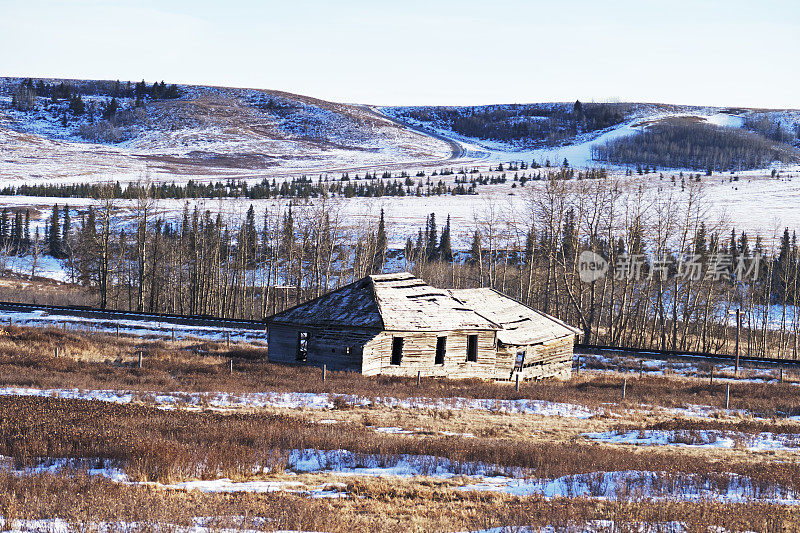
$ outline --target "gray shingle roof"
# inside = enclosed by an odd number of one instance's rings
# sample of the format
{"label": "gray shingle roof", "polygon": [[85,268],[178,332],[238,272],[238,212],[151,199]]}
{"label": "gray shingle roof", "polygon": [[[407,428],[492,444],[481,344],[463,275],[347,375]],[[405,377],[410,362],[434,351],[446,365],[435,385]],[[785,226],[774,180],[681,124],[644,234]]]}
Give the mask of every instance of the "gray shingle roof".
{"label": "gray shingle roof", "polygon": [[448,291],[434,288],[409,273],[398,273],[369,276],[318,298],[277,314],[267,319],[272,323],[279,323],[360,327],[402,331],[489,330],[496,330],[500,327],[453,297]]}
{"label": "gray shingle roof", "polygon": [[486,288],[472,289],[449,290],[451,294],[467,306],[477,310],[488,319],[502,326],[502,330],[497,332],[497,339],[504,344],[511,345],[527,345],[536,344],[550,340],[582,333],[579,329],[573,327],[554,317],[528,307],[523,304],[492,289]]}

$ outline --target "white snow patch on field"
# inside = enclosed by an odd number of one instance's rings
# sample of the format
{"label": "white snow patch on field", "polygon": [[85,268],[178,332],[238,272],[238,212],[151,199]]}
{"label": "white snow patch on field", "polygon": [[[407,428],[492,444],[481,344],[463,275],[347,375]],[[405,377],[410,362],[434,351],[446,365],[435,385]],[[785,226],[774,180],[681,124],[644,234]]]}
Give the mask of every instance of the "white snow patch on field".
{"label": "white snow patch on field", "polygon": [[[230,393],[214,392],[153,392],[110,390],[47,389],[12,387],[0,388],[0,396],[29,396],[100,401],[125,404],[136,402],[154,403],[162,409],[198,409],[207,408],[226,409],[259,408],[268,407],[294,409],[333,409],[336,401],[359,407],[374,405],[410,409],[461,410],[475,410],[492,412],[564,417],[587,419],[599,412],[580,405],[528,399],[508,400],[501,399],[443,398],[414,397],[410,398],[380,397],[366,397],[342,394],[287,392]],[[385,428],[385,432],[407,431],[400,428]]]}
{"label": "white snow patch on field", "polygon": [[25,326],[42,326],[65,327],[78,330],[84,329],[96,332],[115,333],[118,326],[120,333],[141,336],[171,337],[174,331],[175,339],[184,339],[192,337],[209,339],[221,341],[227,338],[234,341],[251,341],[266,340],[265,332],[258,330],[251,330],[234,327],[209,326],[177,324],[155,320],[144,320],[82,317],[39,310],[27,312],[20,311],[0,310],[0,319],[7,322],[10,317],[14,324]]}
{"label": "white snow patch on field", "polygon": [[[566,497],[583,497],[610,500],[643,500],[658,499],[688,501],[709,500],[727,503],[757,501],[796,506],[800,501],[794,491],[775,485],[758,484],[743,476],[727,474],[712,478],[690,474],[644,471],[625,471],[591,472],[548,479],[528,477],[525,470],[478,463],[454,463],[445,458],[409,455],[394,456],[389,458],[358,454],[343,450],[289,450],[286,468],[297,473],[309,473],[345,476],[414,478],[421,477],[458,482],[457,490],[497,492],[520,496],[540,495],[547,498]],[[101,475],[120,483],[148,485],[173,490],[195,490],[218,493],[287,491],[314,497],[348,497],[343,483],[331,483],[310,487],[298,480],[260,480],[237,482],[226,478],[210,480],[193,480],[171,484],[147,482],[133,483],[115,467],[87,468],[89,475]],[[46,472],[56,474],[67,468],[86,467],[80,460],[51,459],[36,467],[13,471],[20,475]]]}
{"label": "white snow patch on field", "polygon": [[654,446],[672,446],[696,448],[716,448],[731,449],[738,447],[752,451],[785,451],[800,452],[800,434],[776,434],[769,432],[764,432],[757,434],[748,434],[740,432],[713,430],[678,430],[674,431],[662,430],[634,430],[632,431],[614,431],[590,433],[585,433],[584,436],[594,441],[620,444]]}

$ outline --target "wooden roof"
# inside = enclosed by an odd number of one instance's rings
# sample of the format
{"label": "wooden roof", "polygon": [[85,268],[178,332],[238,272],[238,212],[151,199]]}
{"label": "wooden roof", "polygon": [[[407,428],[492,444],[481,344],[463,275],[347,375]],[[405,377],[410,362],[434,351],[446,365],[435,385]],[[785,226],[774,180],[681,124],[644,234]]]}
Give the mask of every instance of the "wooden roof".
{"label": "wooden roof", "polygon": [[556,318],[531,308],[492,289],[486,288],[470,289],[450,290],[449,292],[466,306],[478,310],[484,316],[493,322],[499,324],[502,328],[497,334],[498,341],[508,345],[527,345],[536,344],[563,337],[583,333],[578,329],[573,327]]}
{"label": "wooden roof", "polygon": [[368,276],[351,284],[315,299],[272,316],[267,320],[271,323],[280,323],[306,325],[360,327],[400,331],[496,330],[500,330],[500,326],[478,313],[445,290],[434,288],[409,273],[399,273]]}

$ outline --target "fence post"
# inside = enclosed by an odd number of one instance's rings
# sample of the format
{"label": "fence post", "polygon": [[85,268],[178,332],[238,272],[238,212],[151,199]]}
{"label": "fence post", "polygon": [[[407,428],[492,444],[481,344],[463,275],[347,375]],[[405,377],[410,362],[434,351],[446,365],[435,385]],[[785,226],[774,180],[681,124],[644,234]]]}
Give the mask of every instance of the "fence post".
{"label": "fence post", "polygon": [[144,351],[140,350],[138,352],[138,368],[142,369],[143,359],[143,352]]}
{"label": "fence post", "polygon": [[735,317],[736,315],[736,329],[735,352],[735,375],[737,378],[739,373],[740,351],[740,338],[741,320],[741,316],[740,309],[737,307]]}
{"label": "fence post", "polygon": [[233,359],[231,358],[229,362],[229,374],[232,374],[233,372]]}
{"label": "fence post", "polygon": [[622,396],[622,400],[624,400],[626,399],[627,385],[627,378],[624,378],[623,381]]}
{"label": "fence post", "polygon": [[326,364],[323,364],[323,370],[322,374],[323,382],[327,381],[326,380],[326,376],[327,370]]}
{"label": "fence post", "polygon": [[520,382],[519,373],[516,374],[515,390],[518,391],[519,391],[519,384]]}
{"label": "fence post", "polygon": [[54,350],[55,354],[55,358],[58,358],[59,356],[59,347],[57,346],[56,345]]}
{"label": "fence post", "polygon": [[710,370],[710,386],[713,386],[714,372],[715,367],[713,364]]}
{"label": "fence post", "polygon": [[730,397],[730,384],[726,384],[725,406],[725,410],[729,409]]}
{"label": "fence post", "polygon": [[421,386],[421,371],[418,370],[416,384],[417,388],[420,388]]}
{"label": "fence post", "polygon": [[780,367],[780,371],[779,380],[780,383],[783,383],[784,379],[783,378],[783,367]]}
{"label": "fence post", "polygon": [[230,347],[230,333],[226,331],[226,347]]}
{"label": "fence post", "polygon": [[119,338],[120,336],[120,327],[118,323],[116,325],[116,337]]}

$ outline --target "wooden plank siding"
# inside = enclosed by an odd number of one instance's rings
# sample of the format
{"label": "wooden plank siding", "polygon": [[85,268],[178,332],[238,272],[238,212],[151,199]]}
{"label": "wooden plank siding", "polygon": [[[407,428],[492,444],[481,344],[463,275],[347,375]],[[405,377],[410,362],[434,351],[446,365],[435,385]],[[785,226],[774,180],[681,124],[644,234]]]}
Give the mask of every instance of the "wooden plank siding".
{"label": "wooden plank siding", "polygon": [[[300,326],[294,326],[273,324],[268,329],[268,357],[271,362],[306,364],[321,367],[325,364],[329,370],[362,372],[362,356],[363,346],[376,335],[377,331],[355,328]],[[305,362],[297,361],[298,336],[300,331],[305,331],[309,332],[307,357]]]}
{"label": "wooden plank siding", "polygon": [[553,377],[567,380],[571,374],[573,351],[575,336],[570,335],[557,339],[532,345],[517,346],[499,343],[497,353],[497,364],[495,378],[501,380],[516,379],[515,365],[518,352],[525,351],[525,356],[522,371],[519,372],[521,380],[539,379]]}
{"label": "wooden plank siding", "polygon": [[[376,375],[380,374],[402,376],[416,376],[418,372],[427,377],[470,378],[474,377],[489,379],[494,378],[496,365],[495,331],[483,331],[463,330],[460,331],[426,332],[414,331],[385,331],[378,334],[364,346],[362,372],[366,375]],[[400,365],[391,365],[392,341],[393,337],[403,337],[402,361]],[[467,361],[467,338],[473,334],[478,336],[477,351],[477,362]],[[447,336],[444,364],[439,365],[435,364],[437,339],[442,336]]]}

